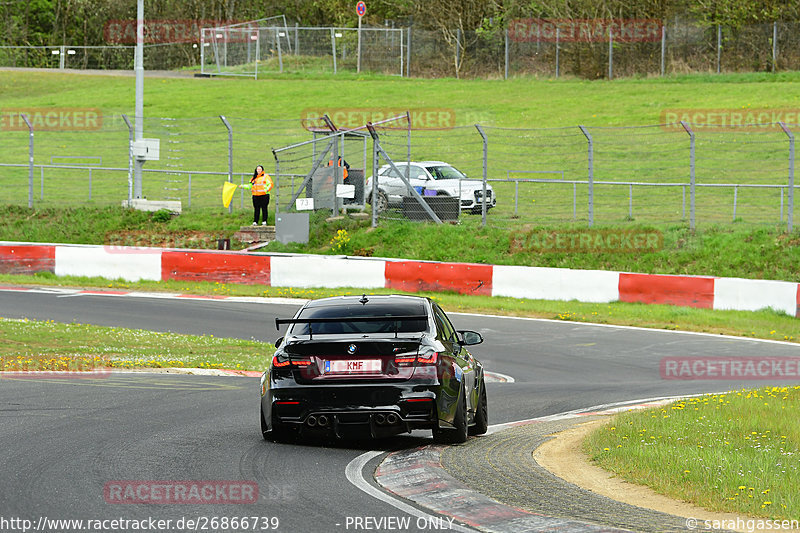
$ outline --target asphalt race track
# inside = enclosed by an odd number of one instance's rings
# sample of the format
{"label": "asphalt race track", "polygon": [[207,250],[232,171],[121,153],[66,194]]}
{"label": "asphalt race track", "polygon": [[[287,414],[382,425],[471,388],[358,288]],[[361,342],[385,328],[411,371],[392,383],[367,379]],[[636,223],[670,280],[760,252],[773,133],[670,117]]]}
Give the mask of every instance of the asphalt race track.
{"label": "asphalt race track", "polygon": [[[258,378],[136,373],[117,373],[99,379],[0,379],[0,455],[0,519],[91,519],[171,519],[213,517],[278,517],[281,532],[355,531],[382,524],[391,531],[407,513],[354,487],[345,477],[346,465],[366,451],[411,448],[431,442],[425,432],[384,442],[277,444],[262,441],[258,423]],[[681,381],[660,379],[659,361],[666,356],[752,356],[783,357],[800,355],[800,346],[712,336],[546,321],[452,314],[456,328],[480,330],[487,341],[472,350],[488,370],[512,376],[515,383],[489,383],[490,423],[510,422],[620,401],[761,386],[768,381]],[[274,317],[289,317],[299,305],[195,299],[105,296],[85,294],[67,295],[45,291],[0,291],[0,317],[74,322],[271,341],[281,335],[274,328]],[[107,483],[126,480],[256,481],[260,498],[253,504],[107,504],[103,491]],[[404,530],[433,530],[431,525],[416,529],[416,516]],[[380,456],[367,465],[366,472],[380,461]]]}

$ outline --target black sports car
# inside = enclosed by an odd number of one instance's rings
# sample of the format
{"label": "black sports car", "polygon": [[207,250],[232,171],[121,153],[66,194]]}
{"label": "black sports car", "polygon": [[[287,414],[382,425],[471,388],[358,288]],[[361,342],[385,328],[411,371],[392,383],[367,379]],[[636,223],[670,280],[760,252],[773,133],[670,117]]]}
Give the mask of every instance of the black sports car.
{"label": "black sports car", "polygon": [[482,366],[465,347],[481,343],[483,337],[475,331],[457,331],[441,307],[427,298],[399,295],[334,297],[310,301],[292,319],[276,319],[276,325],[289,324],[286,335],[276,341],[277,349],[261,379],[261,428],[264,439],[281,440],[294,434],[305,435],[314,434],[349,438],[386,437],[419,429],[432,429],[435,441],[447,443],[464,442],[469,434],[484,434],[487,430],[488,421],[487,399]]}

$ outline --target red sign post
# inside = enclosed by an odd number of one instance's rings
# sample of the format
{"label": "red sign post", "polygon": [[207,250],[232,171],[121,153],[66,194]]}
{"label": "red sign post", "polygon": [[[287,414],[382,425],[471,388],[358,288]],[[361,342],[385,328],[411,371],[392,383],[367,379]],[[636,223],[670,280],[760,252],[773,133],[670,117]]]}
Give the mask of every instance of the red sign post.
{"label": "red sign post", "polygon": [[361,67],[361,23],[362,19],[366,12],[366,5],[364,1],[359,1],[356,6],[356,12],[359,18],[358,21],[358,38],[357,61],[357,72],[360,73]]}

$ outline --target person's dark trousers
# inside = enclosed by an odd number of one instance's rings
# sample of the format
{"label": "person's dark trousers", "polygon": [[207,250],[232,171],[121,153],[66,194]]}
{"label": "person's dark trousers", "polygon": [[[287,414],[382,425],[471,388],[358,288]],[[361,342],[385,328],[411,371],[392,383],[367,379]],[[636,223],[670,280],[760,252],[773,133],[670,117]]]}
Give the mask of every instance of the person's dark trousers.
{"label": "person's dark trousers", "polygon": [[269,200],[271,195],[267,194],[265,195],[256,195],[252,196],[253,205],[254,209],[254,223],[258,224],[259,220],[259,213],[263,211],[263,221],[267,222]]}

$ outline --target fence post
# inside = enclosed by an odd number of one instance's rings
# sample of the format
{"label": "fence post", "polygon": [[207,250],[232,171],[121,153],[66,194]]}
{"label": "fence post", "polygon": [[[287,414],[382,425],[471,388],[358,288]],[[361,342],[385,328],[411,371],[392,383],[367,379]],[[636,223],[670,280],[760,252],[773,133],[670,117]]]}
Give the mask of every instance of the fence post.
{"label": "fence post", "polygon": [[580,125],[579,127],[586,138],[588,142],[588,203],[589,228],[593,226],[594,219],[593,192],[593,140],[591,135],[584,126]]}
{"label": "fence post", "polygon": [[573,221],[577,221],[577,183],[573,182]]}
{"label": "fence post", "polygon": [[26,124],[29,130],[29,180],[28,203],[28,208],[33,208],[33,183],[34,161],[34,132],[33,127],[26,114],[22,113],[21,117]]}
{"label": "fence post", "polygon": [[483,129],[479,124],[474,124],[483,139],[483,152],[482,165],[483,169],[482,184],[483,185],[482,192],[482,204],[481,208],[482,216],[482,227],[486,226],[487,203],[486,202],[487,187],[488,155],[488,139]]}
{"label": "fence post", "polygon": [[408,31],[407,43],[406,52],[406,77],[410,77],[411,50],[412,48],[412,28],[413,27],[409,26]]}
{"label": "fence post", "polygon": [[662,25],[661,30],[661,56],[660,71],[662,78],[665,74],[665,26]]}
{"label": "fence post", "polygon": [[338,216],[338,209],[337,188],[339,172],[338,173],[339,165],[339,139],[335,137],[333,140],[332,165],[333,169],[332,178],[333,191],[332,196],[333,201],[332,212],[332,217]]}
{"label": "fence post", "polygon": [[608,78],[610,81],[613,77],[613,30],[609,30],[609,53],[608,74]]}
{"label": "fence post", "polygon": [[[232,129],[229,123],[224,115],[219,115],[219,117],[225,126],[228,132],[228,164],[229,162],[228,182],[231,183],[232,181],[233,169],[233,142]],[[233,208],[231,203],[228,207],[229,213],[232,213]]]}
{"label": "fence post", "polygon": [[276,39],[278,55],[279,63],[279,71],[282,75],[283,71],[283,68],[282,53],[280,33],[278,29],[276,29],[275,36],[276,34]]}
{"label": "fence post", "polygon": [[[377,185],[377,181],[379,161],[380,154],[374,138],[373,137],[372,164],[372,181],[371,183],[372,187],[371,191],[372,207],[372,228],[377,227],[378,215],[378,203],[377,196],[378,192]],[[376,132],[374,136],[378,136]]]}
{"label": "fence post", "polygon": [[205,47],[205,29],[201,29],[200,44],[200,56],[201,74],[205,74],[205,51],[204,53]]}
{"label": "fence post", "polygon": [[722,49],[721,40],[721,26],[717,23],[717,50],[716,71],[719,75],[721,66],[721,47]]}
{"label": "fence post", "polygon": [[297,56],[299,55],[299,23],[295,21],[295,36],[294,51],[294,55]]}
{"label": "fence post", "polygon": [[458,67],[460,58],[461,34],[461,29],[457,27],[456,40],[456,66],[455,64],[456,70],[456,77],[459,78],[459,72]]}
{"label": "fence post", "polygon": [[333,61],[333,66],[334,74],[338,73],[337,72],[336,48],[335,35],[335,30],[332,26],[330,31]]}
{"label": "fence post", "polygon": [[778,123],[789,138],[789,172],[788,195],[787,218],[787,231],[791,232],[793,228],[794,175],[795,147],[795,139],[794,135],[782,121]]}
{"label": "fence post", "polygon": [[688,134],[690,139],[690,229],[695,229],[695,135],[690,126],[686,121],[681,121],[680,123]]}
{"label": "fence post", "polygon": [[555,77],[558,78],[559,76],[559,48],[560,32],[559,28],[556,28],[556,60]]}
{"label": "fence post", "polygon": [[280,203],[279,199],[280,183],[280,163],[277,154],[274,149],[272,151],[275,162],[275,177],[274,181],[275,199],[275,221],[277,225]]}
{"label": "fence post", "polygon": [[776,67],[777,55],[777,23],[775,20],[773,23],[773,28],[772,51],[772,72],[775,72]]}
{"label": "fence post", "polygon": [[254,72],[255,70],[254,78],[258,81],[258,69],[260,61],[260,29],[256,29],[256,40],[255,61],[255,65]]}
{"label": "fence post", "polygon": [[133,157],[132,148],[134,136],[133,127],[126,114],[122,114],[122,117],[127,126],[129,131],[128,170],[128,207],[132,207],[133,189]]}
{"label": "fence post", "polygon": [[508,29],[506,26],[504,34],[504,59],[505,63],[504,74],[504,79],[508,79],[509,63],[509,40]]}
{"label": "fence post", "polygon": [[633,184],[629,184],[629,220],[633,220],[632,209]]}
{"label": "fence post", "polygon": [[686,220],[686,189],[685,185],[683,186],[682,187],[682,220]]}
{"label": "fence post", "polygon": [[734,189],[733,210],[733,215],[732,222],[736,222],[737,198],[738,200],[738,185],[734,185]]}

